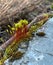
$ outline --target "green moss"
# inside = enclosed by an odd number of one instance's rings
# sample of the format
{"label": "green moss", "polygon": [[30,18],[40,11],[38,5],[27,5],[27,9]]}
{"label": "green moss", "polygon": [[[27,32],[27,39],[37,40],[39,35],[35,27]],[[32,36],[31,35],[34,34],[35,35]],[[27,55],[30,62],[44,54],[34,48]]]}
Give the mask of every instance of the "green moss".
{"label": "green moss", "polygon": [[[19,40],[19,41],[15,41],[10,45],[6,49],[3,58],[0,60],[0,64],[2,64],[7,59],[14,56],[14,53],[16,56],[17,54],[15,54],[15,52],[17,52],[18,46],[20,42],[22,42],[23,40],[27,40],[28,38],[30,38],[32,32],[34,32],[37,31],[46,21],[48,19],[48,15],[43,15],[46,16],[45,19],[43,19],[35,24],[35,25],[31,26],[31,28],[29,30],[26,34],[25,38]],[[21,55],[21,53],[20,54]],[[24,20],[25,21],[25,20]],[[18,55],[19,55],[19,54]]]}
{"label": "green moss", "polygon": [[53,10],[53,2],[51,5],[51,9]]}

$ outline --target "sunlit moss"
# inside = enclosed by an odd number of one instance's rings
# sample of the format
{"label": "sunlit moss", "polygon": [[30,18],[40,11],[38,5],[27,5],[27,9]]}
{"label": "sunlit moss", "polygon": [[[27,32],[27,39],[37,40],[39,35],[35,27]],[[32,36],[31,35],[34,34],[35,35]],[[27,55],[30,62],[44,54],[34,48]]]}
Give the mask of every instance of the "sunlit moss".
{"label": "sunlit moss", "polygon": [[28,21],[25,19],[23,20],[18,21],[18,23],[14,23],[14,26],[12,28],[9,24],[8,26],[10,30],[6,29],[8,30],[5,30],[11,34],[15,33],[13,32],[19,29],[20,28],[24,28],[22,27],[28,24]]}
{"label": "sunlit moss", "polygon": [[[3,58],[0,60],[0,64],[2,64],[3,62],[10,57],[13,56],[14,54],[16,55],[15,53],[18,50],[18,46],[20,42],[22,42],[24,40],[25,41],[25,40],[28,40],[33,35],[30,33],[37,31],[37,29],[39,29],[47,20],[48,19],[48,14],[44,14],[45,18],[35,24],[36,24],[31,26],[31,28],[29,29],[29,31],[26,33],[25,36],[23,36],[24,37],[17,41],[15,39],[13,43],[6,48]],[[19,25],[20,25],[20,28],[22,27],[22,25],[24,23],[24,25],[27,25],[28,24],[28,21],[24,20],[25,22],[23,22],[23,20],[20,20],[20,22],[19,23],[21,22],[21,24],[19,24],[18,23],[15,25],[16,28],[18,26],[19,27]],[[23,22],[23,23],[22,23]]]}

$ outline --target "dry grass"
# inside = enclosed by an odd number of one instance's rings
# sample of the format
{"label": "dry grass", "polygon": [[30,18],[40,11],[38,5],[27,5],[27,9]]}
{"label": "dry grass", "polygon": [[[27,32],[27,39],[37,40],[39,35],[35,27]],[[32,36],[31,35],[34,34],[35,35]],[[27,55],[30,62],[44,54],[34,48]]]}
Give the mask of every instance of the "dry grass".
{"label": "dry grass", "polygon": [[30,0],[19,0],[21,1],[17,0],[0,0],[0,23],[1,25],[3,20],[3,24],[7,18],[10,18],[16,15],[17,14],[21,13],[24,8],[28,8],[30,11],[30,8],[29,8],[32,4],[35,5],[36,5],[43,1],[44,0],[32,0],[34,1]]}

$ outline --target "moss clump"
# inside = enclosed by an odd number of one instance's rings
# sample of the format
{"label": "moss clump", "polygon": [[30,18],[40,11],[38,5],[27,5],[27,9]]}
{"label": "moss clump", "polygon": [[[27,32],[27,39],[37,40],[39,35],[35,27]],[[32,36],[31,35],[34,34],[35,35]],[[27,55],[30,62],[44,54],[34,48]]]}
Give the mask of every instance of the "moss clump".
{"label": "moss clump", "polygon": [[[38,30],[36,29],[38,29],[46,22],[48,18],[48,14],[43,16],[45,16],[45,18],[35,24],[36,25],[31,26],[31,27],[25,35],[26,36],[22,36],[24,37],[17,41],[15,39],[14,42],[6,48],[5,52],[2,59],[0,61],[0,65],[3,63],[4,63],[5,60],[11,57],[15,57],[19,56],[19,59],[22,55],[22,53],[18,53],[18,54],[14,52],[17,52],[18,50],[17,51],[19,43],[23,41],[24,40],[28,40],[28,38],[30,38],[32,33],[36,31]],[[21,28],[21,24],[27,25],[28,23],[27,22],[29,21],[23,20],[26,21],[22,23],[22,19],[20,22],[21,22],[20,26]],[[17,25],[16,26],[17,28]],[[19,26],[18,25],[18,27],[19,27]]]}

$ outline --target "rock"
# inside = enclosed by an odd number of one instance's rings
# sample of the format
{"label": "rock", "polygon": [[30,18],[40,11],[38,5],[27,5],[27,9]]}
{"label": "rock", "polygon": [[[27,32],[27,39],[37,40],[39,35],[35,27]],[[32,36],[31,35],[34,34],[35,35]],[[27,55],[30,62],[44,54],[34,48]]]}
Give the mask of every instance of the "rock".
{"label": "rock", "polygon": [[45,36],[45,33],[43,32],[39,32],[37,33],[36,34],[36,35],[41,37]]}

